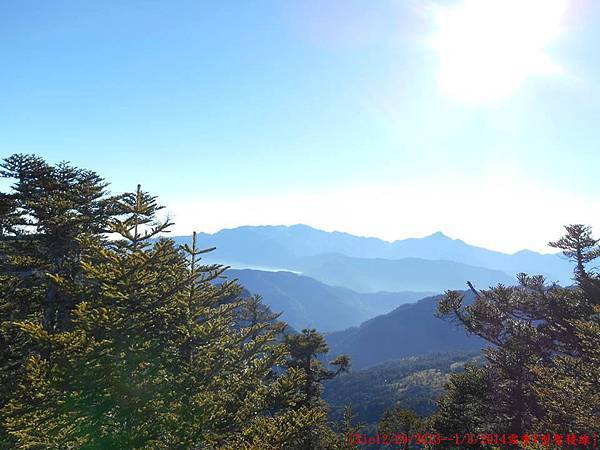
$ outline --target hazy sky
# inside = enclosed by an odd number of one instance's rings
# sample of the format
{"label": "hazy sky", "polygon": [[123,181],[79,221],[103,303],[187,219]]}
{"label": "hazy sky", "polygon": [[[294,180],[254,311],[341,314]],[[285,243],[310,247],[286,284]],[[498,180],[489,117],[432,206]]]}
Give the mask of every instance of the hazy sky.
{"label": "hazy sky", "polygon": [[559,237],[563,223],[591,223],[600,233],[600,51],[600,0],[471,0],[449,1],[406,0],[200,1],[50,1],[5,0],[0,3],[0,154],[37,153],[54,162],[65,160],[95,170],[112,182],[112,191],[134,190],[137,182],[159,196],[177,222],[176,232],[206,231],[246,224],[306,224],[325,229],[393,239],[426,235],[438,230],[471,243],[510,252],[526,247],[547,252],[546,241]]}

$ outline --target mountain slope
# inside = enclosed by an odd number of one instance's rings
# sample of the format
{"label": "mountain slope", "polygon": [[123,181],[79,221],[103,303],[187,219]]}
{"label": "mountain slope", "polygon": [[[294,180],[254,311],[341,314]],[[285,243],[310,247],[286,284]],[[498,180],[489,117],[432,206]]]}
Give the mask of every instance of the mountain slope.
{"label": "mountain slope", "polygon": [[261,295],[265,304],[273,311],[283,313],[281,319],[285,321],[298,330],[308,327],[314,327],[323,332],[344,329],[358,324],[372,317],[392,310],[400,304],[415,301],[428,294],[420,292],[385,292],[370,294],[360,294],[349,289],[330,286],[308,277],[284,271],[271,272],[245,269],[241,270],[230,269],[226,273],[229,278],[236,278],[249,292]]}
{"label": "mountain slope", "polygon": [[[332,355],[345,353],[351,357],[352,365],[355,369],[359,369],[393,359],[438,352],[463,351],[472,351],[481,349],[484,343],[479,337],[467,335],[463,329],[435,317],[437,302],[442,296],[426,297],[416,303],[401,305],[390,313],[373,318],[357,327],[342,331],[331,333],[326,335]],[[472,300],[472,293],[466,292],[464,301],[468,302]]]}

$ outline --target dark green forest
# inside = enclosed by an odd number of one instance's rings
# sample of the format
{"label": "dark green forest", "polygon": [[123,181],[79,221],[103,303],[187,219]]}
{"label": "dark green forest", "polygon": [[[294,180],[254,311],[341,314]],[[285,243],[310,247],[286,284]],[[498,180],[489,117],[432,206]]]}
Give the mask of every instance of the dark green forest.
{"label": "dark green forest", "polygon": [[437,319],[453,322],[487,343],[482,355],[433,355],[398,361],[353,373],[347,355],[331,355],[324,336],[315,329],[291,330],[255,296],[242,295],[243,285],[228,277],[225,265],[204,263],[204,256],[219,249],[204,248],[194,234],[191,245],[180,245],[165,237],[172,223],[164,215],[157,197],[138,186],[131,192],[113,195],[100,174],[65,163],[52,164],[32,155],[14,155],[3,160],[1,175],[9,187],[0,194],[0,449],[349,449],[351,433],[436,433],[447,436],[462,433],[577,433],[591,435],[600,429],[600,278],[594,267],[600,248],[589,227],[578,225],[565,226],[565,235],[551,244],[574,262],[573,286],[559,286],[535,274],[520,274],[514,286],[501,285],[485,290],[473,285],[467,302],[464,292],[450,291],[438,302]]}
{"label": "dark green forest", "polygon": [[331,408],[330,416],[336,420],[340,420],[347,405],[351,406],[358,422],[369,426],[376,425],[386,411],[399,405],[420,416],[429,416],[437,410],[437,401],[452,374],[464,370],[465,364],[482,365],[483,355],[479,352],[464,353],[460,352],[452,352],[410,357],[385,362],[362,370],[354,371],[325,383],[323,397]]}

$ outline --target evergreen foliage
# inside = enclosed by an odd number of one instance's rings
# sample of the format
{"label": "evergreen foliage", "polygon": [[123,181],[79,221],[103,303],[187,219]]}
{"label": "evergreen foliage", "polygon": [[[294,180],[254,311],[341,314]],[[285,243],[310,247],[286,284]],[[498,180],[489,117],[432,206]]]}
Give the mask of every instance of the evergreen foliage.
{"label": "evergreen foliage", "polygon": [[[330,380],[349,370],[350,362],[348,356],[340,355],[329,363],[335,370],[328,369],[318,357],[328,353],[329,349],[323,336],[312,329],[305,329],[299,334],[285,336],[285,344],[288,350],[289,354],[286,364],[288,370],[301,371],[304,381],[301,389],[302,397],[299,405],[305,408],[312,408],[322,411],[325,415],[327,411],[327,404],[321,399],[322,387],[322,381]],[[337,438],[332,431],[324,427],[315,427],[306,434],[302,444],[303,449],[329,448],[334,446]]]}
{"label": "evergreen foliage", "polygon": [[[115,199],[106,194],[104,181],[93,172],[76,168],[64,163],[53,166],[36,156],[18,154],[5,159],[0,166],[0,177],[13,182],[10,191],[0,193],[0,409],[4,406],[24,375],[25,363],[32,349],[30,337],[14,324],[22,321],[41,323],[48,334],[66,330],[70,327],[71,313],[79,299],[57,286],[55,277],[69,280],[72,287],[80,283],[82,271],[79,262],[84,251],[79,238],[100,239],[109,221],[114,215],[113,207]],[[5,429],[0,422],[0,442],[9,442]]]}
{"label": "evergreen foliage", "polygon": [[578,340],[579,353],[575,355],[560,354],[555,357],[551,366],[540,365],[533,368],[534,378],[534,389],[545,409],[545,414],[537,420],[536,424],[539,428],[559,433],[566,429],[574,433],[584,434],[600,431],[600,306],[595,306],[595,313],[589,321],[577,320],[573,322]]}
{"label": "evergreen foliage", "polygon": [[481,368],[472,368],[451,378],[446,395],[439,401],[439,411],[432,421],[440,432],[501,433],[521,433],[544,431],[596,433],[600,422],[600,404],[598,394],[600,379],[598,371],[600,332],[598,325],[598,306],[600,302],[600,277],[587,266],[600,255],[598,240],[593,239],[589,227],[581,225],[566,226],[566,235],[552,245],[562,250],[575,264],[575,286],[567,288],[546,284],[543,277],[520,274],[518,278],[519,284],[513,287],[500,286],[477,293],[472,305],[464,306],[461,293],[449,291],[437,307],[440,315],[461,324],[468,331],[488,341],[492,346],[485,350],[487,364]]}
{"label": "evergreen foliage", "polygon": [[[392,437],[395,435],[403,435],[410,437],[416,434],[425,432],[424,425],[422,419],[409,410],[404,409],[400,407],[396,407],[386,411],[383,415],[377,429],[380,436],[387,436]],[[388,448],[392,448],[407,450],[411,448],[417,448],[417,445],[409,442],[400,442],[396,444],[395,439],[391,438],[390,443]]]}
{"label": "evergreen foliage", "polygon": [[351,406],[346,406],[344,409],[341,422],[341,431],[340,436],[342,440],[340,450],[349,450],[355,448],[356,445],[354,439],[354,435],[361,433],[365,426],[364,424],[356,422],[357,416],[354,412]]}
{"label": "evergreen foliage", "polygon": [[202,254],[214,249],[199,250],[195,237],[191,245],[178,246],[162,236],[172,223],[157,219],[161,209],[155,198],[140,189],[114,198],[105,195],[105,185],[97,175],[62,164],[52,167],[37,157],[17,156],[6,159],[4,175],[18,179],[11,193],[1,194],[2,276],[0,283],[2,324],[1,447],[27,449],[132,449],[219,448],[223,449],[338,448],[341,440],[328,426],[326,408],[320,397],[320,382],[346,370],[349,361],[342,357],[335,362],[336,371],[324,368],[316,359],[325,342],[314,330],[300,338],[281,337],[285,327],[256,297],[242,298],[240,285],[225,278],[225,266],[201,263]]}

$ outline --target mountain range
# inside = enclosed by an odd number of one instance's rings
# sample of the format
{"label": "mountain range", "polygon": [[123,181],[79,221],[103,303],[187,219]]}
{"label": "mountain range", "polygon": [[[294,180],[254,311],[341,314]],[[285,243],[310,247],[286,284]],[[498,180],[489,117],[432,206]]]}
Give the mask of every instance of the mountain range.
{"label": "mountain range", "polygon": [[[304,225],[288,226],[247,226],[222,230],[214,234],[200,233],[197,240],[202,247],[216,247],[215,251],[203,255],[205,263],[224,263],[233,267],[225,273],[231,278],[237,278],[247,291],[261,295],[265,304],[296,330],[311,327],[326,333],[331,355],[348,354],[356,371],[385,361],[437,352],[479,351],[485,343],[481,339],[466,334],[464,330],[435,316],[436,304],[446,289],[462,290],[469,280],[480,290],[499,283],[509,285],[515,282],[515,275],[520,272],[545,275],[548,280],[569,284],[572,276],[571,264],[558,254],[542,254],[526,250],[508,254],[473,246],[438,233],[426,237],[387,242],[380,239],[361,237],[339,232],[327,232]],[[175,237],[178,243],[190,243],[190,236]],[[472,300],[472,292],[466,291],[466,301]]]}
{"label": "mountain range", "polygon": [[[459,239],[452,239],[439,232],[425,238],[414,238],[390,242],[375,238],[366,238],[339,232],[327,232],[304,225],[288,226],[246,226],[230,229],[225,229],[213,234],[199,233],[198,242],[204,247],[217,247],[216,251],[205,255],[205,261],[224,263],[236,268],[274,269],[298,272],[327,284],[349,288],[358,292],[371,293],[382,291],[418,291],[441,292],[447,289],[462,289],[468,279],[481,289],[499,283],[512,284],[518,272],[544,275],[551,281],[569,283],[571,278],[571,265],[562,257],[555,254],[542,254],[525,250],[510,255],[469,245]],[[190,241],[189,235],[174,238],[181,243]]]}

